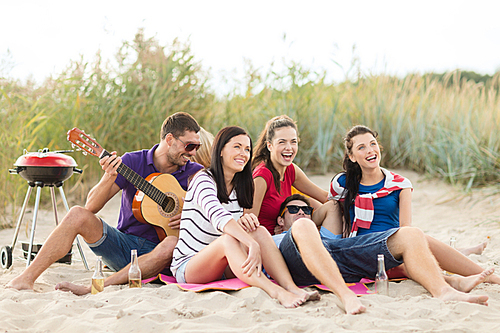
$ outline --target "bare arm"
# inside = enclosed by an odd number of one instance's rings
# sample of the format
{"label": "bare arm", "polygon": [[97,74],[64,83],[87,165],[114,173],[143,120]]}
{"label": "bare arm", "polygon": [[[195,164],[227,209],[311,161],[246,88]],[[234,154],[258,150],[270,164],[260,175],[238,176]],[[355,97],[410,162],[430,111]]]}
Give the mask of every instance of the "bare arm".
{"label": "bare arm", "polygon": [[400,227],[409,226],[413,225],[412,224],[411,209],[411,203],[412,193],[410,188],[406,188],[408,189],[404,189],[400,192],[399,199],[399,206],[400,210],[399,215],[399,219]]}
{"label": "bare arm", "polygon": [[[311,181],[302,170],[298,166],[294,164],[296,176],[295,183],[294,181],[293,185],[296,189],[305,194],[316,200],[321,204],[323,204],[327,201],[328,193],[327,191],[322,189]],[[316,209],[319,207],[313,207]]]}
{"label": "bare arm", "polygon": [[97,184],[90,190],[85,207],[90,211],[95,214],[100,211],[111,198],[119,192],[120,188],[115,182],[117,175],[117,169],[121,162],[121,157],[116,156],[116,152],[112,152],[112,156],[103,157],[99,162],[102,168],[105,172],[98,184]]}
{"label": "bare arm", "polygon": [[253,179],[254,183],[254,194],[253,205],[251,209],[246,209],[244,210],[245,214],[249,214],[252,213],[256,216],[259,216],[260,211],[265,194],[267,190],[267,184],[264,178],[262,177],[257,177]]}

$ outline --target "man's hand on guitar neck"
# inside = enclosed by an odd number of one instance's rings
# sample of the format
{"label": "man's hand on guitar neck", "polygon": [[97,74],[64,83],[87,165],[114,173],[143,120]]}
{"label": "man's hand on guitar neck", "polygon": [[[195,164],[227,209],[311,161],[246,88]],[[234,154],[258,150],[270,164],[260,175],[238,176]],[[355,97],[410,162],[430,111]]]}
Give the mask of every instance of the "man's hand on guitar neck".
{"label": "man's hand on guitar neck", "polygon": [[99,163],[106,174],[110,176],[113,180],[116,179],[118,173],[117,170],[122,161],[121,157],[117,155],[116,151],[112,151],[111,156],[106,156],[100,159]]}

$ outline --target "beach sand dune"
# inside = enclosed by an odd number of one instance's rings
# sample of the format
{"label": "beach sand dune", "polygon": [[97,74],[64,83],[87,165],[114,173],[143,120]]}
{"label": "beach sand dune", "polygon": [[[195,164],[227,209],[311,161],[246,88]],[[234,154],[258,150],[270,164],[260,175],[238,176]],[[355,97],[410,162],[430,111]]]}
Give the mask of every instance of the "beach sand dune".
{"label": "beach sand dune", "polygon": [[[0,332],[143,332],[166,331],[207,332],[331,332],[363,331],[388,332],[438,331],[442,332],[467,331],[500,331],[500,285],[480,284],[472,293],[489,295],[489,306],[455,302],[446,303],[432,298],[426,290],[413,281],[390,282],[390,296],[369,295],[360,298],[367,308],[367,312],[357,316],[348,316],[338,307],[339,301],[335,295],[323,291],[321,301],[307,303],[298,309],[285,309],[259,288],[248,288],[235,292],[216,291],[196,293],[183,291],[174,285],[150,284],[141,289],[129,289],[125,286],[111,286],[100,294],[81,297],[53,289],[56,283],[62,281],[89,284],[93,272],[85,270],[75,245],[72,264],[54,264],[37,280],[34,292],[0,289]],[[500,195],[493,194],[487,189],[477,190],[471,195],[465,196],[454,188],[436,180],[428,180],[412,171],[398,171],[413,181],[413,224],[441,241],[448,242],[451,236],[456,236],[456,247],[466,247],[480,243],[491,237],[490,242],[482,255],[471,254],[470,258],[484,268],[495,267],[500,274],[500,213],[497,208],[500,203]],[[1,271],[0,280],[1,287],[25,269],[19,242],[14,250],[14,265],[8,270]],[[53,212],[43,210],[39,215],[35,241],[41,243],[54,227]],[[113,199],[100,213],[108,223],[115,224],[120,200]],[[9,245],[12,241],[14,229],[0,230],[0,245]],[[311,177],[318,185],[327,188],[332,175]],[[82,241],[89,265],[93,268],[96,258]],[[24,222],[19,240],[24,241],[28,239]],[[32,212],[28,212],[24,221],[30,220]],[[64,209],[58,208],[61,216]]]}

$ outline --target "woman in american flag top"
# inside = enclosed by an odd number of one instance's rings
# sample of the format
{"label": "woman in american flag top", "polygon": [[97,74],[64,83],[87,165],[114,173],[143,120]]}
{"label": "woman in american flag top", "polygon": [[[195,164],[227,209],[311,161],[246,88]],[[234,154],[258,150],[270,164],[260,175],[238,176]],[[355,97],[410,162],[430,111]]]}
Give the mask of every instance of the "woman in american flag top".
{"label": "woman in american flag top", "polygon": [[[329,199],[336,201],[340,204],[341,208],[344,235],[350,237],[412,225],[411,206],[412,185],[410,181],[402,176],[380,167],[381,153],[381,147],[377,141],[377,133],[365,126],[357,125],[348,132],[345,138],[345,154],[343,164],[344,172],[337,174],[333,179],[330,186]],[[428,246],[442,268],[449,272],[471,277],[471,283],[458,285],[457,280],[452,276],[446,278],[448,283],[459,290],[469,292],[477,283],[477,274],[482,275],[488,282],[500,284],[500,277],[494,274],[492,269],[488,270],[483,274],[484,269],[455,249],[427,235]]]}

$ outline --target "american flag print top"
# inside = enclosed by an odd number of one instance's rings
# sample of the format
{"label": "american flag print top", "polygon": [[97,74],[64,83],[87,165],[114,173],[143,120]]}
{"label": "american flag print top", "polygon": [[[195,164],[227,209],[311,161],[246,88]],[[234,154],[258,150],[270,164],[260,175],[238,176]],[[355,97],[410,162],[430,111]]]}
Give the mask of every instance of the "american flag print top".
{"label": "american flag print top", "polygon": [[[369,229],[374,217],[374,212],[373,199],[380,198],[388,195],[394,191],[409,188],[413,189],[411,183],[407,178],[382,168],[380,168],[385,176],[384,186],[381,189],[374,193],[358,194],[355,199],[354,204],[354,210],[355,214],[350,235],[348,237],[355,237],[359,227]],[[340,173],[335,176],[330,185],[328,200],[344,201],[347,192],[343,186],[341,186],[338,180],[344,173]]]}

